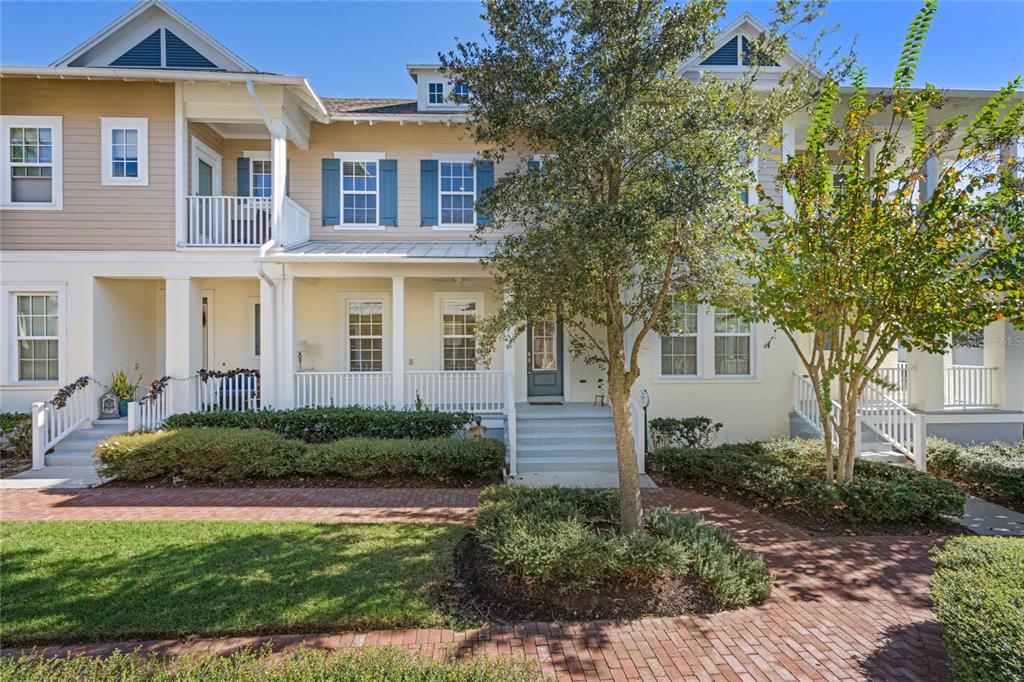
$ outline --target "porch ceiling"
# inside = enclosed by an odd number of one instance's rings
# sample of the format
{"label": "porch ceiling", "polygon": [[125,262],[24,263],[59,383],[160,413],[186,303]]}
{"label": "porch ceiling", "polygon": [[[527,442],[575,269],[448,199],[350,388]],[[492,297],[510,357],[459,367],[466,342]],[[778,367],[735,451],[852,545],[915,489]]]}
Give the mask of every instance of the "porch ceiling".
{"label": "porch ceiling", "polygon": [[394,260],[421,261],[469,261],[476,262],[492,254],[496,245],[492,243],[483,243],[466,240],[462,241],[331,241],[320,240],[303,242],[284,251],[268,256],[267,260],[278,261],[300,260],[333,261],[390,261]]}

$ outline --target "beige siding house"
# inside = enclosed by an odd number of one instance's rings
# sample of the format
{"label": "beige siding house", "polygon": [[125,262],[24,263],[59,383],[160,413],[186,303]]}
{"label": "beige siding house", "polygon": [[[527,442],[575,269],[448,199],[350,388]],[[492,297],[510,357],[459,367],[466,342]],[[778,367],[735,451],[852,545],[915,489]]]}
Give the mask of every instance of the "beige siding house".
{"label": "beige siding house", "polygon": [[[49,67],[0,67],[3,179],[0,185],[0,331],[0,410],[36,410],[48,420],[45,447],[98,418],[99,394],[85,390],[62,412],[48,402],[59,388],[85,374],[106,382],[116,369],[144,381],[171,377],[164,393],[131,406],[131,428],[155,428],[167,413],[193,410],[338,405],[428,407],[472,412],[509,444],[508,471],[514,476],[553,470],[614,470],[615,461],[600,371],[570,354],[568,333],[556,319],[536,325],[505,348],[478,347],[475,323],[497,307],[503,296],[481,262],[491,247],[470,239],[478,220],[473,199],[527,153],[496,168],[480,158],[437,65],[411,65],[408,100],[335,99],[318,96],[302,77],[272,74],[251,67],[160,0],[146,0]],[[704,415],[724,424],[721,439],[730,441],[786,435],[806,428],[797,358],[769,324],[743,324],[721,309],[688,306],[685,326],[669,337],[646,340],[635,404],[638,456],[643,458],[642,392],[649,417]],[[919,353],[892,360],[893,402],[931,432],[980,438],[1020,436],[1024,415],[1024,347],[1020,332],[1000,323],[986,330],[980,365],[953,365],[951,359]],[[766,149],[756,162],[759,179],[770,194],[786,200],[774,177],[780,156],[799,153],[808,121],[797,118],[785,124],[783,150]],[[742,65],[725,63],[735,40],[764,28],[746,14],[722,32],[714,58],[696,57],[686,69],[734,74]],[[953,105],[968,111],[986,98],[986,93],[953,93]],[[202,379],[200,372],[240,368],[260,373]]]}

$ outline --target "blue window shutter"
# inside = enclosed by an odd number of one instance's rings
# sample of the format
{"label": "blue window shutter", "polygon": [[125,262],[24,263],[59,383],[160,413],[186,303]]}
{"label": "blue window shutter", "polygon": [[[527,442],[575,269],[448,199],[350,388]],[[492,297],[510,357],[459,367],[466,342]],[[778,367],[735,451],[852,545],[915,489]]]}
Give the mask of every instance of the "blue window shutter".
{"label": "blue window shutter", "polygon": [[341,185],[340,181],[341,163],[339,159],[322,159],[322,225],[340,225]]}
{"label": "blue window shutter", "polygon": [[438,178],[438,169],[439,165],[437,160],[421,160],[421,226],[438,226],[438,195],[439,191]]}
{"label": "blue window shutter", "polygon": [[711,55],[702,62],[701,65],[710,66],[737,66],[739,53],[738,41],[738,37],[734,36]]}
{"label": "blue window shutter", "polygon": [[[494,166],[493,161],[487,160],[479,160],[475,162],[476,170],[476,198],[478,202],[483,197],[483,192],[493,187],[494,183]],[[477,209],[476,216],[478,225],[490,225],[490,220],[489,216]]]}
{"label": "blue window shutter", "polygon": [[237,196],[250,196],[250,160],[244,156],[237,158],[237,179],[236,184],[237,192]]}
{"label": "blue window shutter", "polygon": [[290,185],[291,163],[291,159],[286,159],[285,185],[285,195],[290,197]]}
{"label": "blue window shutter", "polygon": [[112,62],[110,66],[127,67],[151,67],[158,68],[162,67],[161,58],[161,44],[160,29],[158,29]]}
{"label": "blue window shutter", "polygon": [[381,159],[379,163],[379,196],[380,200],[379,215],[379,224],[387,226],[397,226],[397,159]]}

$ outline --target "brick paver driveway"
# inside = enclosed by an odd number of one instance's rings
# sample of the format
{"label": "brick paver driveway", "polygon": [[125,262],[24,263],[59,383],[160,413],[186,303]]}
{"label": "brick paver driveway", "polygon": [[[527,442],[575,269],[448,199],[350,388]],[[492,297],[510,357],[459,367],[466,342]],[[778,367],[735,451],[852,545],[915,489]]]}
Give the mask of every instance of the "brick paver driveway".
{"label": "brick paver driveway", "polygon": [[[948,680],[940,629],[930,609],[928,551],[936,538],[900,537],[812,538],[800,530],[725,501],[684,492],[664,489],[644,492],[647,504],[700,510],[708,520],[730,530],[745,545],[762,552],[778,580],[772,598],[762,606],[702,617],[645,619],[627,623],[599,622],[571,625],[535,623],[460,632],[444,629],[90,645],[46,649],[50,653],[73,651],[104,653],[115,647],[168,653],[230,651],[242,646],[268,642],[278,650],[303,645],[330,648],[389,643],[430,654],[453,649],[462,656],[475,654],[523,656],[539,661],[543,670],[565,679],[823,680]],[[234,490],[102,489],[82,491],[3,491],[0,509],[4,520],[192,519],[257,520],[470,522],[477,493],[468,490],[286,489]]]}

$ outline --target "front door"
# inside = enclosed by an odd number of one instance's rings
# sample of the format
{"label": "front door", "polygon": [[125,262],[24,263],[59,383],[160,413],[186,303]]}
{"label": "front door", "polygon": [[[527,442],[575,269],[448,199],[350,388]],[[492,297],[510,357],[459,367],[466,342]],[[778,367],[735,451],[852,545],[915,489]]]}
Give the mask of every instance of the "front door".
{"label": "front door", "polygon": [[563,333],[561,321],[554,316],[527,326],[527,397],[563,396],[563,379],[564,375],[562,350],[563,344]]}

